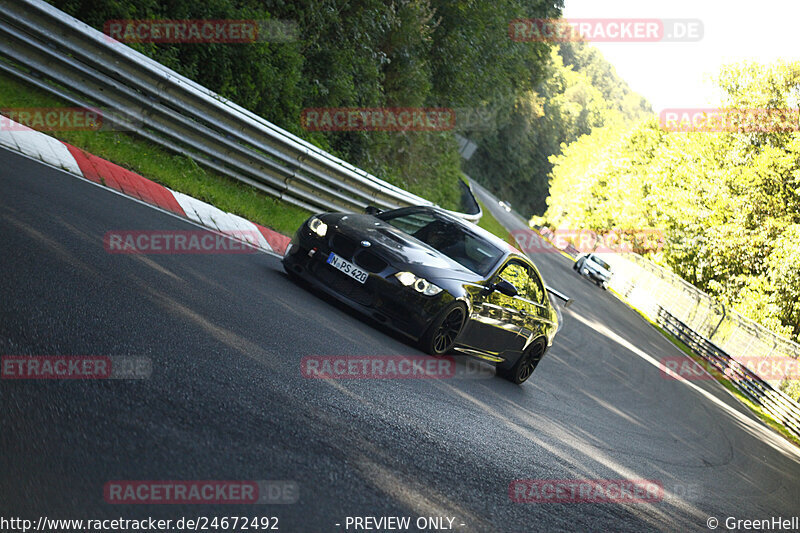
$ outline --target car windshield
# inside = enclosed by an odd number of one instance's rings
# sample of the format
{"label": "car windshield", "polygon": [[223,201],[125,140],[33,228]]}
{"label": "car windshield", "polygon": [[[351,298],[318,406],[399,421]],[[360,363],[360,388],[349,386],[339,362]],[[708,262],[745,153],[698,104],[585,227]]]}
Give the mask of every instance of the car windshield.
{"label": "car windshield", "polygon": [[428,211],[415,211],[397,210],[381,213],[378,217],[400,230],[414,237],[435,249],[466,268],[485,277],[504,254],[503,250],[482,236],[471,232],[464,226]]}
{"label": "car windshield", "polygon": [[596,256],[591,256],[591,260],[601,267],[609,271],[610,271],[610,266],[605,262],[603,260]]}

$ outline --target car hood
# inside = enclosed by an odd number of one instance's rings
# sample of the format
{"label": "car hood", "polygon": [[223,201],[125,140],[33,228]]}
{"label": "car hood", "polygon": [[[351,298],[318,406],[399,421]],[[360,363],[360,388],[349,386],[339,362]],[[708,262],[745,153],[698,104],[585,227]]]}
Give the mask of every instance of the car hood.
{"label": "car hood", "polygon": [[337,231],[358,242],[369,241],[376,251],[399,270],[408,270],[427,279],[456,279],[473,282],[483,281],[483,277],[467,268],[419,240],[372,215],[337,214],[326,217],[324,221]]}

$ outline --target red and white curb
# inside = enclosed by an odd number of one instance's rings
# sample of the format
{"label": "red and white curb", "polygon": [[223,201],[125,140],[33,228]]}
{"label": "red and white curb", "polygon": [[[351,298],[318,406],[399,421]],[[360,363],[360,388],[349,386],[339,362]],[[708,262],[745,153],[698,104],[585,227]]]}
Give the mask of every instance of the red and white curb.
{"label": "red and white curb", "polygon": [[263,250],[283,254],[290,238],[282,234],[233,214],[225,212],[211,205],[158,184],[142,176],[64,142],[4,118],[9,127],[0,130],[0,145],[50,165],[181,216],[235,239],[246,242]]}

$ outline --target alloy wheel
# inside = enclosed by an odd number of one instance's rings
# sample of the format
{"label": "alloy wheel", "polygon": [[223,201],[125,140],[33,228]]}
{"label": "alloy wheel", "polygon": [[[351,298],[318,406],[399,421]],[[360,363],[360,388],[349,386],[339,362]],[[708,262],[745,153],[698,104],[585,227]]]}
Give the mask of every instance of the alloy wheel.
{"label": "alloy wheel", "polygon": [[433,347],[437,353],[442,353],[449,349],[455,341],[456,337],[460,331],[463,323],[464,315],[464,310],[460,307],[455,307],[448,314],[437,329],[433,341]]}

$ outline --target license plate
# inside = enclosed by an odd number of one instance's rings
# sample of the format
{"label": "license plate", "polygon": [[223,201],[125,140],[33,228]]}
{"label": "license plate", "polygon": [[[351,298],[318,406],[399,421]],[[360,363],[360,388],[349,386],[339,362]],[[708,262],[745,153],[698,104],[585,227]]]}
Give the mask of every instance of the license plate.
{"label": "license plate", "polygon": [[331,252],[326,262],[333,267],[354,279],[360,283],[365,283],[369,274],[363,270],[362,270],[350,262]]}

